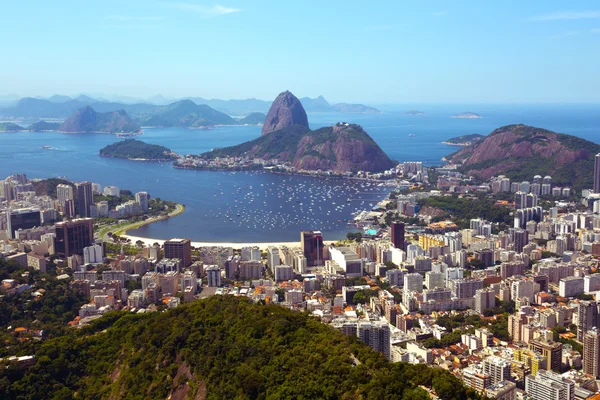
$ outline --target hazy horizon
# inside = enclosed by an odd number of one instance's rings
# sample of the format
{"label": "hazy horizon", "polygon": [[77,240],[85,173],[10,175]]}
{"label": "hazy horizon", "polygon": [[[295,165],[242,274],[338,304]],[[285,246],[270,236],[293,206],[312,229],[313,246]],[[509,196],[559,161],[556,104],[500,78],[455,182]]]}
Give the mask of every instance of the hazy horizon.
{"label": "hazy horizon", "polygon": [[296,6],[278,2],[247,3],[240,0],[229,0],[217,3],[202,1],[108,1],[87,3],[9,2],[3,6],[5,18],[0,33],[6,38],[4,52],[11,55],[0,67],[0,74],[5,78],[0,92],[29,96],[47,96],[64,93],[111,93],[145,99],[158,93],[168,98],[199,97],[210,99],[271,99],[287,88],[299,97],[323,96],[331,102],[374,104],[514,103],[600,103],[600,81],[597,77],[600,37],[600,5],[590,0],[568,5],[560,1],[490,4],[471,1],[452,3],[433,1],[423,5],[381,1],[374,6],[358,3],[308,1]]}

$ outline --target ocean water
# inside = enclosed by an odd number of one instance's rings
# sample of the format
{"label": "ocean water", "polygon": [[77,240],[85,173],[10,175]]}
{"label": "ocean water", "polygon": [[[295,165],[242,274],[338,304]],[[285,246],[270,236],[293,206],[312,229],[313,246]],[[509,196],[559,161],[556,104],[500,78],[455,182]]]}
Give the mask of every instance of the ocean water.
{"label": "ocean water", "polygon": [[[180,216],[131,231],[134,235],[165,239],[178,236],[189,237],[196,241],[261,242],[298,240],[300,229],[321,229],[328,240],[340,239],[348,232],[348,221],[357,210],[367,209],[386,196],[389,189],[350,180],[279,175],[259,172],[243,173],[176,170],[167,163],[128,161],[97,156],[99,149],[120,139],[111,135],[91,134],[66,134],[51,132],[24,132],[20,133],[0,133],[0,177],[16,173],[25,173],[30,177],[46,177],[65,176],[73,180],[88,180],[105,185],[114,185],[134,191],[147,191],[152,195],[186,204],[186,212]],[[351,114],[309,114],[309,121],[312,129],[342,121],[361,124],[392,159],[400,161],[421,161],[426,165],[440,165],[442,157],[457,149],[440,143],[454,136],[475,133],[487,134],[499,126],[516,123],[522,123],[582,137],[600,143],[600,105],[530,105],[526,106],[486,105],[413,106],[405,105],[388,109],[382,114],[365,115]],[[166,129],[146,129],[138,139],[151,143],[163,145],[181,154],[197,154],[214,148],[234,145],[260,136],[260,126],[231,126],[212,130]],[[465,111],[476,112],[484,117],[480,119],[452,119],[451,115]],[[426,116],[404,116],[400,111],[415,109],[426,112]],[[52,151],[41,146],[54,146]]]}

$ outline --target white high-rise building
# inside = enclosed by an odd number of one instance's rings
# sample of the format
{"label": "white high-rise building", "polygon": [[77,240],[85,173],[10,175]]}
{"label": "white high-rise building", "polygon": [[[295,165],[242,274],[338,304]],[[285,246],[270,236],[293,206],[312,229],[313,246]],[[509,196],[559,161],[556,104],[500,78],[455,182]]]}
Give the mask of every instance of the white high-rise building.
{"label": "white high-rise building", "polygon": [[103,262],[103,249],[101,245],[96,244],[83,248],[84,264],[93,263],[99,263]]}
{"label": "white high-rise building", "polygon": [[425,285],[429,290],[436,288],[436,287],[443,288],[445,287],[445,274],[442,272],[434,272],[430,271],[425,273]]}
{"label": "white high-rise building", "polygon": [[575,385],[573,381],[565,378],[560,374],[551,371],[539,370],[536,376],[530,375],[526,376],[525,381],[525,390],[528,396],[533,400],[574,400],[575,396]]}
{"label": "white high-rise building", "polygon": [[418,273],[410,273],[404,275],[404,290],[409,292],[414,291],[423,292],[423,276]]}
{"label": "white high-rise building", "polygon": [[142,212],[147,213],[149,209],[149,196],[147,192],[137,192],[135,195],[135,201],[139,204],[142,211]]}
{"label": "white high-rise building", "polygon": [[217,265],[212,265],[205,268],[205,270],[208,281],[208,287],[220,287],[221,285],[221,270],[219,266]]}

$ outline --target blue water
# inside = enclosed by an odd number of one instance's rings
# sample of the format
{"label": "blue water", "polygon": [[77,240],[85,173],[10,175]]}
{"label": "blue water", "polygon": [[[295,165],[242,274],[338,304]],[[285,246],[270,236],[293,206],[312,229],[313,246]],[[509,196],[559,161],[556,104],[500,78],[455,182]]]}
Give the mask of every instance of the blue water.
{"label": "blue water", "polygon": [[[372,186],[368,187],[357,181],[288,176],[265,173],[240,173],[176,170],[166,163],[140,162],[99,157],[97,150],[119,139],[111,135],[21,132],[17,133],[0,133],[0,177],[23,172],[30,177],[66,176],[72,180],[89,180],[105,185],[114,185],[134,191],[146,190],[152,195],[186,204],[186,211],[183,215],[130,232],[136,235],[166,239],[177,236],[189,237],[196,241],[222,241],[245,242],[298,240],[300,229],[322,229],[326,239],[339,239],[347,233],[347,221],[356,210],[368,208],[386,195],[387,189]],[[490,105],[410,106],[395,106],[384,114],[364,115],[310,114],[309,119],[312,129],[342,121],[358,123],[375,139],[391,158],[400,161],[422,161],[426,165],[440,165],[440,158],[457,149],[441,144],[443,140],[460,135],[475,133],[487,134],[499,126],[515,123],[523,123],[582,137],[600,143],[600,105],[536,105],[522,106]],[[181,154],[196,154],[218,147],[234,145],[260,136],[260,127],[219,127],[213,130],[163,129],[146,129],[140,139],[150,143],[163,145]],[[449,116],[466,111],[479,113],[483,119],[454,119]],[[410,109],[424,110],[427,116],[404,116],[399,112]],[[59,150],[40,149],[48,144]]]}

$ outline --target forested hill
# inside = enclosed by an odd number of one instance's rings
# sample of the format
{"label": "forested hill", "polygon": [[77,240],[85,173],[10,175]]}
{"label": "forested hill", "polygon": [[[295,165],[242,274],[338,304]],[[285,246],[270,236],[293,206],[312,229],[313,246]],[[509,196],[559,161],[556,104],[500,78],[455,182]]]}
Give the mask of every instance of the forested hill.
{"label": "forested hill", "polygon": [[80,330],[74,330],[67,335],[47,340],[36,353],[36,364],[23,371],[0,368],[0,391],[5,398],[116,399],[385,399],[427,400],[429,396],[419,385],[433,388],[442,399],[479,399],[478,395],[463,386],[457,378],[442,369],[422,365],[392,364],[353,337],[347,337],[308,315],[288,310],[276,305],[257,305],[244,298],[228,296],[216,296],[161,313],[132,314],[127,312],[114,312]]}

